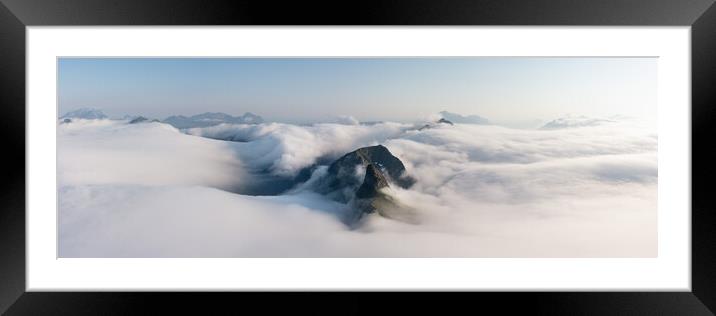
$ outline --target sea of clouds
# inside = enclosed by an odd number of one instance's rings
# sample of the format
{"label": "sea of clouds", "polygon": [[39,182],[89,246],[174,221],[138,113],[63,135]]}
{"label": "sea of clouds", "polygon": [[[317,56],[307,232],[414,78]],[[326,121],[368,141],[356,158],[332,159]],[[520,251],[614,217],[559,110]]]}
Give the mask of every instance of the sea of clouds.
{"label": "sea of clouds", "polygon": [[[100,120],[80,120],[58,125],[59,242],[61,257],[656,257],[657,163],[657,136],[654,129],[629,120],[607,120],[587,126],[565,124],[565,128],[542,130],[520,130],[491,125],[437,125],[419,132],[414,124],[396,123],[357,124],[355,120],[343,118],[333,123],[302,125],[271,123],[255,125],[224,125],[180,131],[163,123],[128,124],[124,121]],[[404,163],[409,174],[418,181],[409,191],[393,186],[389,193],[415,210],[420,224],[409,224],[372,215],[359,229],[349,229],[336,216],[348,207],[312,192],[306,184],[278,195],[257,195],[237,194],[264,178],[293,178],[309,166],[324,165],[359,147],[382,144]],[[318,167],[313,177],[325,170]]]}

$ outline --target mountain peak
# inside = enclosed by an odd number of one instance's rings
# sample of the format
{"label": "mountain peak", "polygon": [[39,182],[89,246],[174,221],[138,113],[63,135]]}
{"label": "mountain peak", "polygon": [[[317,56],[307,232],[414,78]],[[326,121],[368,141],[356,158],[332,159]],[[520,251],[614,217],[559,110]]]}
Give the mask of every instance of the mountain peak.
{"label": "mountain peak", "polygon": [[365,214],[377,212],[383,216],[393,218],[386,214],[409,214],[408,208],[402,206],[391,196],[382,191],[385,188],[389,188],[392,183],[403,188],[408,188],[416,182],[412,177],[408,176],[404,165],[397,157],[393,156],[385,146],[381,145],[362,147],[344,155],[332,163],[323,179],[316,185],[315,190],[334,200],[352,205],[351,210],[343,220],[350,226],[356,225]]}
{"label": "mountain peak", "polygon": [[401,187],[408,188],[414,183],[414,179],[406,176],[406,169],[402,162],[396,157],[383,145],[377,145],[373,146],[363,147],[346,154],[329,166],[328,173],[339,176],[338,182],[346,181],[344,173],[355,173],[355,166],[360,165],[364,167],[374,164],[387,173],[387,175],[390,179]]}

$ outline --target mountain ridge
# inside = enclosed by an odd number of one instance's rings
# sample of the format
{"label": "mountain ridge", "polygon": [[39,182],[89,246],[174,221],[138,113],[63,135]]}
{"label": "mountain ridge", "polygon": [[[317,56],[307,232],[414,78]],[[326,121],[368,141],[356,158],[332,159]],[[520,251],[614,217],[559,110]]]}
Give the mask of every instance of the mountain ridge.
{"label": "mountain ridge", "polygon": [[205,112],[203,113],[190,116],[178,115],[172,115],[161,121],[180,129],[215,126],[221,124],[259,124],[265,122],[261,116],[246,111],[242,116],[234,116],[221,112]]}
{"label": "mountain ridge", "polygon": [[102,110],[95,108],[87,107],[85,108],[80,108],[66,113],[59,119],[105,119],[109,117],[103,113]]}
{"label": "mountain ridge", "polygon": [[465,116],[460,114],[445,111],[438,112],[442,118],[450,121],[454,123],[465,124],[480,124],[485,125],[490,123],[488,119],[477,115],[469,115]]}

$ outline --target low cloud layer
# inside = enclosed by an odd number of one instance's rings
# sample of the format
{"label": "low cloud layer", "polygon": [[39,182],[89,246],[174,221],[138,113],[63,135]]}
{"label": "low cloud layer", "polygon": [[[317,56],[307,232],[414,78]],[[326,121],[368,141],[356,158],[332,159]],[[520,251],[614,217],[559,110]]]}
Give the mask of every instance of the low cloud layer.
{"label": "low cloud layer", "polygon": [[60,124],[57,131],[58,165],[58,179],[60,185],[128,184],[155,185],[198,185],[225,188],[232,187],[241,181],[244,176],[244,169],[237,159],[230,143],[197,137],[188,137],[169,125],[158,123],[126,124],[126,121],[101,120],[73,120],[72,124]]}
{"label": "low cloud layer", "polygon": [[249,167],[256,170],[267,170],[274,175],[295,176],[301,169],[318,162],[322,159],[332,159],[363,146],[374,145],[386,142],[389,139],[402,136],[409,129],[414,128],[412,124],[390,123],[383,123],[372,125],[350,125],[331,123],[317,124],[306,126],[278,123],[254,125],[230,125],[224,124],[206,128],[187,129],[187,134],[237,142],[236,149],[240,159]]}
{"label": "low cloud layer", "polygon": [[[108,120],[75,122],[58,126],[58,174],[60,185],[60,257],[498,257],[648,257],[656,255],[657,136],[654,131],[629,123],[609,122],[604,124],[551,130],[518,130],[488,125],[440,125],[420,132],[411,124],[389,123],[358,125],[349,122],[303,126],[274,123],[255,125],[224,125],[181,131],[160,123],[130,125]],[[306,167],[324,164],[358,147],[382,144],[398,157],[417,182],[409,191],[392,186],[389,193],[419,212],[420,224],[414,225],[373,216],[360,229],[350,230],[336,218],[346,205],[328,200],[302,186],[278,196],[253,196],[236,194],[230,189],[257,180],[257,176],[293,177]]]}

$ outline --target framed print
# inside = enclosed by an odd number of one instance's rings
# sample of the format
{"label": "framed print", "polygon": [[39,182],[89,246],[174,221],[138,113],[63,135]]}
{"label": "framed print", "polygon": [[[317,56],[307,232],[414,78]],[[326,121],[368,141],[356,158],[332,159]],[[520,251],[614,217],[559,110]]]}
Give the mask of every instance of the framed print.
{"label": "framed print", "polygon": [[250,2],[222,5],[188,1],[179,3],[3,1],[1,68],[9,157],[1,233],[4,252],[0,308],[8,314],[162,314],[168,306],[198,313],[232,313],[232,305],[281,300],[287,312],[329,301],[324,307],[357,313],[370,310],[354,301],[405,302],[388,310],[403,311],[404,304],[444,313],[444,307],[469,302],[536,314],[714,314],[714,217],[709,197],[711,173],[709,143],[713,98],[716,11],[711,1],[642,3],[627,1],[564,3],[492,1],[443,4],[437,2],[360,4],[348,10],[328,4],[269,5]]}

